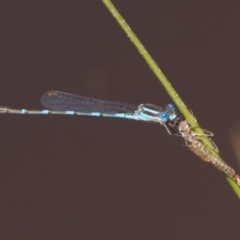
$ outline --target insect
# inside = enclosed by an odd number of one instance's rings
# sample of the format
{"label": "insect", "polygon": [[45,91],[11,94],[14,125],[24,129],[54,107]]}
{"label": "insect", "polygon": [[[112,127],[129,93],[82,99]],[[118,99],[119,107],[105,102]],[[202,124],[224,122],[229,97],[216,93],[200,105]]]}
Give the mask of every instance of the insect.
{"label": "insect", "polygon": [[[187,147],[204,161],[209,162],[215,166],[216,168],[224,173],[229,177],[239,186],[240,186],[240,176],[236,174],[234,169],[224,162],[220,160],[209,151],[202,142],[200,135],[194,132],[191,127],[186,120],[182,120],[177,123],[178,132],[185,140]],[[213,134],[207,131],[206,130],[204,136],[213,136]],[[214,145],[214,149],[218,152],[218,150],[215,144],[212,145]]]}
{"label": "insect", "polygon": [[141,104],[137,106],[127,103],[123,102],[111,101],[106,101],[68,93],[56,91],[50,91],[44,94],[43,94],[40,100],[41,104],[49,109],[44,110],[36,110],[18,109],[14,109],[6,107],[0,107],[0,113],[21,114],[54,114],[75,115],[101,117],[110,117],[130,119],[135,120],[139,120],[149,122],[156,122],[161,124],[166,130],[170,135],[171,133],[170,127],[165,126],[168,121],[174,121],[177,117],[174,104],[168,104],[165,109],[159,107],[152,104]]}

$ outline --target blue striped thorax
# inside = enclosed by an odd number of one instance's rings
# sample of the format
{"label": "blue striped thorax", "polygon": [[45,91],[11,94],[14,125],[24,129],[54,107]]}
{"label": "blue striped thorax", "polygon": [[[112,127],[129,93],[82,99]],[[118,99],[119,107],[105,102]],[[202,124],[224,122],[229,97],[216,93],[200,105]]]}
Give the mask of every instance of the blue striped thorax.
{"label": "blue striped thorax", "polygon": [[175,110],[175,106],[172,104],[168,104],[165,109],[162,108],[154,105],[152,104],[141,104],[140,106],[139,104],[136,114],[139,120],[150,121],[158,121],[164,123],[174,120],[177,116]]}

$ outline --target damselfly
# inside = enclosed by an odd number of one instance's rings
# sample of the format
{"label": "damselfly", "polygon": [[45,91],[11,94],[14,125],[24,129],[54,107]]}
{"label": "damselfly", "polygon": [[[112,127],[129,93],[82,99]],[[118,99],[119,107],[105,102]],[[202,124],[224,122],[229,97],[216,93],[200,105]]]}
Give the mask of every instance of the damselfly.
{"label": "damselfly", "polygon": [[168,104],[165,109],[159,107],[152,104],[141,104],[137,106],[127,103],[123,102],[111,101],[105,101],[73,94],[63,92],[55,91],[50,91],[44,94],[43,94],[40,100],[41,104],[49,109],[46,110],[38,110],[16,109],[5,107],[0,106],[0,113],[21,114],[58,114],[73,115],[105,117],[112,117],[139,120],[150,122],[155,122],[159,123],[164,126],[167,131],[171,136],[172,132],[171,126],[167,126],[167,123],[174,121],[177,117],[177,116],[174,104]]}

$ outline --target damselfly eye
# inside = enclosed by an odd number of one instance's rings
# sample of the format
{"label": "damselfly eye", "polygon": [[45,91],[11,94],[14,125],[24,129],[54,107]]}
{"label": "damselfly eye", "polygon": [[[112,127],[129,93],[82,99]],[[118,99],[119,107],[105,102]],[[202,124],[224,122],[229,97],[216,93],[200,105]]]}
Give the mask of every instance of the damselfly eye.
{"label": "damselfly eye", "polygon": [[166,109],[170,111],[175,112],[176,108],[175,110],[175,105],[171,103],[167,105]]}
{"label": "damselfly eye", "polygon": [[170,118],[170,117],[169,113],[165,112],[163,112],[160,114],[160,118],[163,122],[167,122]]}
{"label": "damselfly eye", "polygon": [[171,103],[170,105],[169,103],[166,107],[166,109],[169,114],[169,119],[171,120],[175,120],[177,116],[176,113],[175,105]]}

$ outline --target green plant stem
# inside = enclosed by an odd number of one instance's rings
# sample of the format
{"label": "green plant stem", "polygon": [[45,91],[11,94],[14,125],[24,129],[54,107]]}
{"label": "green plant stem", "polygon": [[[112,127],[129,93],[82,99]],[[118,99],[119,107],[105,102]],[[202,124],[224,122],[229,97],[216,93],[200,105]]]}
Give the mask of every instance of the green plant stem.
{"label": "green plant stem", "polygon": [[[160,82],[166,90],[188,122],[196,133],[204,135],[204,131],[199,125],[196,119],[188,109],[185,104],[179,96],[178,94],[156,63],[131,29],[124,19],[115,7],[110,0],[102,0],[103,2],[125,32],[139,52],[145,60]],[[221,160],[222,160],[217,152],[214,151],[212,142],[205,136],[200,136],[206,148],[214,155]],[[240,189],[237,185],[233,180],[226,176],[227,180],[239,198],[240,198]]]}

